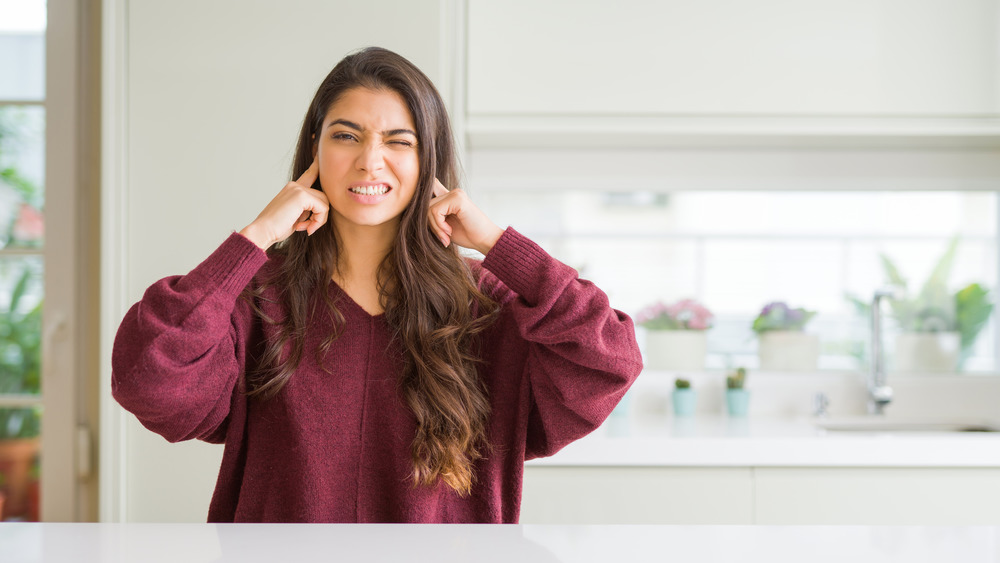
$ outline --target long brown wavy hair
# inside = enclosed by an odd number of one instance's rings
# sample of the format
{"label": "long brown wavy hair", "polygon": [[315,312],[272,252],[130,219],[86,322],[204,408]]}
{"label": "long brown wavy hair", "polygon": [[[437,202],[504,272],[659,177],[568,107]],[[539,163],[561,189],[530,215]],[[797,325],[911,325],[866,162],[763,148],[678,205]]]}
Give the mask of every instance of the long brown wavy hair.
{"label": "long brown wavy hair", "polygon": [[[441,97],[429,79],[408,60],[388,50],[372,47],[350,54],[336,65],[319,87],[303,120],[290,177],[298,178],[313,161],[312,148],[329,108],[347,91],[356,88],[393,91],[402,97],[416,125],[419,171],[415,195],[402,214],[394,245],[376,272],[379,296],[386,320],[403,350],[404,368],[399,380],[400,392],[416,418],[416,431],[411,448],[414,485],[432,485],[440,479],[463,496],[469,493],[475,478],[473,466],[489,447],[486,430],[490,409],[484,386],[478,377],[475,338],[495,318],[498,305],[478,289],[475,278],[454,244],[445,249],[430,229],[427,211],[432,197],[435,177],[448,187],[458,186],[458,166],[450,123]],[[286,313],[284,319],[272,320],[257,306],[257,313],[266,321],[278,326],[278,338],[267,343],[257,372],[248,376],[249,395],[267,399],[277,394],[294,373],[303,357],[305,333],[321,301],[333,312],[336,328],[315,351],[319,363],[344,327],[344,319],[329,292],[324,290],[337,270],[339,246],[334,227],[328,221],[311,236],[299,231],[267,252],[271,257],[280,256],[274,274],[252,293],[258,300],[268,287],[277,288]],[[321,189],[318,178],[313,189]],[[288,343],[290,352],[282,353]]]}

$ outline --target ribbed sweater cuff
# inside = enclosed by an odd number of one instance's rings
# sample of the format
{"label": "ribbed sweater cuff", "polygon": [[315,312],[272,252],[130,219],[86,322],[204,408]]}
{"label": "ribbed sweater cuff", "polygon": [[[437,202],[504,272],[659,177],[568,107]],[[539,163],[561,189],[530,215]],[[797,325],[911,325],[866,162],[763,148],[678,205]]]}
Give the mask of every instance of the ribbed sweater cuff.
{"label": "ribbed sweater cuff", "polygon": [[511,227],[508,227],[491,250],[486,254],[482,266],[491,272],[510,289],[530,301],[534,301],[535,294],[538,290],[540,278],[545,277],[545,273],[550,271],[553,259],[548,253],[535,243]]}
{"label": "ribbed sweater cuff", "polygon": [[220,290],[233,295],[237,295],[246,287],[257,272],[268,260],[267,254],[255,244],[239,233],[233,232],[211,255],[194,269],[191,273],[196,279],[204,280],[210,285],[217,285]]}

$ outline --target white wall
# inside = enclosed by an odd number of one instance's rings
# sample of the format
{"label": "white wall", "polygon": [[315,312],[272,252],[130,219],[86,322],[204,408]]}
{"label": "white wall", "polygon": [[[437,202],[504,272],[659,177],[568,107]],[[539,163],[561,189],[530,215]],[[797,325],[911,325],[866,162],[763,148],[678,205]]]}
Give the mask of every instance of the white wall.
{"label": "white wall", "polygon": [[[375,44],[397,51],[415,63],[448,95],[447,60],[441,58],[442,27],[450,15],[448,2],[286,0],[281,2],[236,0],[175,0],[106,0],[105,60],[117,63],[106,65],[106,96],[114,102],[105,122],[105,175],[105,210],[118,209],[104,217],[104,271],[117,273],[104,278],[105,294],[116,298],[105,305],[105,357],[125,307],[139,299],[145,288],[161,277],[188,272],[232,232],[248,224],[286,181],[300,123],[320,81],[347,52]],[[204,521],[221,457],[221,447],[198,443],[172,445],[141,427],[133,418],[106,404],[105,440],[102,519],[133,521]],[[111,402],[106,391],[101,400]]]}

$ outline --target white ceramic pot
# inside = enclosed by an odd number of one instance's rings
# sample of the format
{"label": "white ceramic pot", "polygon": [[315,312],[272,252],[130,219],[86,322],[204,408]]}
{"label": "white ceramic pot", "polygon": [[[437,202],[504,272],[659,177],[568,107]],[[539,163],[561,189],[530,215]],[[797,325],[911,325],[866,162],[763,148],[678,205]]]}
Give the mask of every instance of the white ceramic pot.
{"label": "white ceramic pot", "polygon": [[651,369],[662,370],[682,370],[699,371],[704,370],[707,344],[706,331],[686,330],[670,330],[654,331],[646,331],[645,366]]}
{"label": "white ceramic pot", "polygon": [[895,337],[894,370],[904,372],[957,372],[961,346],[960,334],[956,332],[926,333],[902,332]]}
{"label": "white ceramic pot", "polygon": [[817,335],[796,331],[768,331],[758,335],[758,347],[759,369],[763,371],[813,371],[817,370],[819,351],[819,340]]}

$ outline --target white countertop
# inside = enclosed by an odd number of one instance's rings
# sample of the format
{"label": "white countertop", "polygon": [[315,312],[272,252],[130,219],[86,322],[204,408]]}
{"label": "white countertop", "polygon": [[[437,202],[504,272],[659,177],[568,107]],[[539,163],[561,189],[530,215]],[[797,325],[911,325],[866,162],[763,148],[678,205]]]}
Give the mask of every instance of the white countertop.
{"label": "white countertop", "polygon": [[569,445],[552,457],[529,461],[528,466],[619,466],[822,467],[1000,467],[1000,433],[886,432],[837,432],[817,428],[815,419],[739,418],[731,419],[725,416],[669,417],[639,419],[613,415],[603,426],[590,435]]}
{"label": "white countertop", "polygon": [[0,556],[5,563],[227,563],[340,561],[461,563],[498,561],[524,563],[645,561],[798,563],[802,561],[839,563],[959,561],[963,563],[1000,562],[1000,528],[983,526],[938,527],[820,526],[595,526],[278,524],[106,524],[10,523],[0,525]]}

